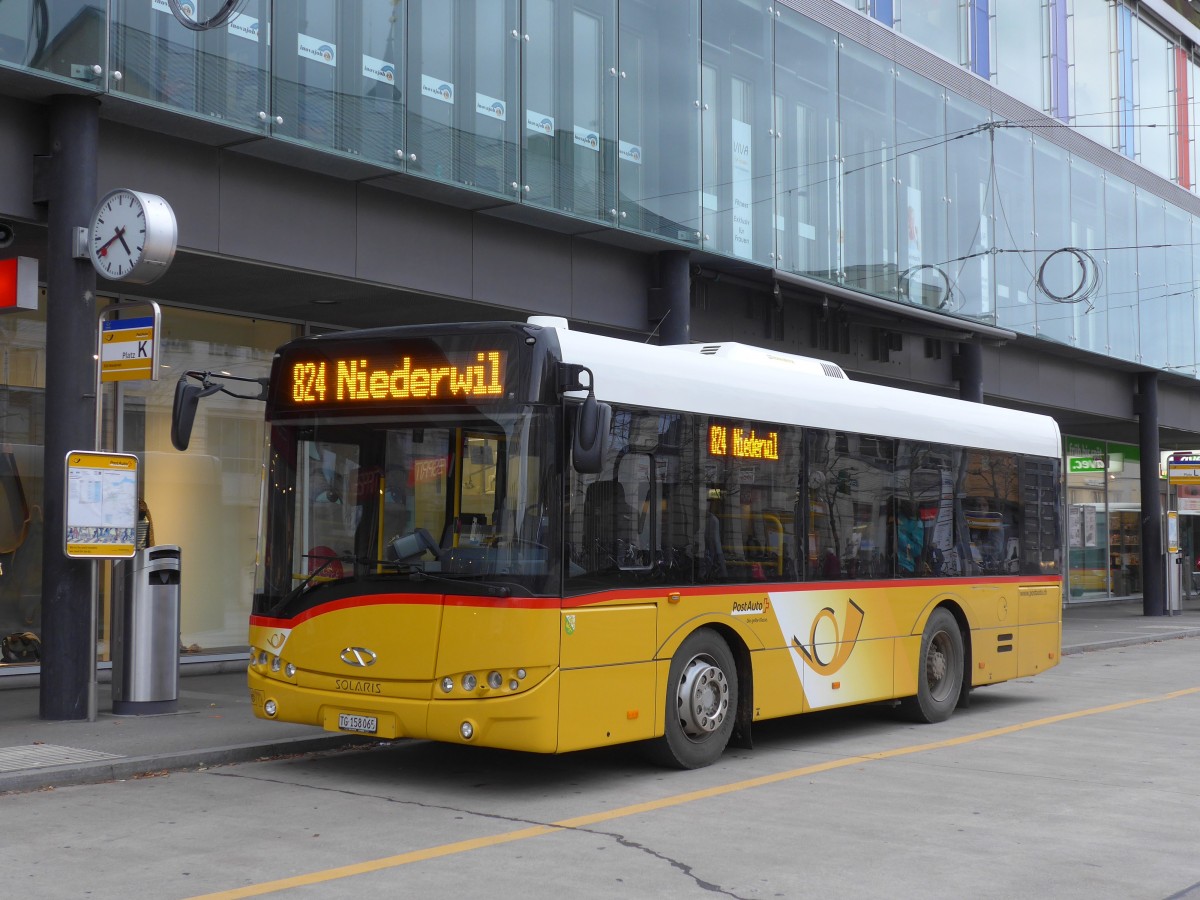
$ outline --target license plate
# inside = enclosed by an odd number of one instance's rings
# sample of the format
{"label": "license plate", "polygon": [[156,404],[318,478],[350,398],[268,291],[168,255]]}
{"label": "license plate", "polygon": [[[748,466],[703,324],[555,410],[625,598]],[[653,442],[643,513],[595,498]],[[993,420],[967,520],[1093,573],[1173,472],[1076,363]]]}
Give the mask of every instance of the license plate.
{"label": "license plate", "polygon": [[338,730],[369,734],[375,734],[378,729],[378,718],[374,717],[350,714],[338,714]]}

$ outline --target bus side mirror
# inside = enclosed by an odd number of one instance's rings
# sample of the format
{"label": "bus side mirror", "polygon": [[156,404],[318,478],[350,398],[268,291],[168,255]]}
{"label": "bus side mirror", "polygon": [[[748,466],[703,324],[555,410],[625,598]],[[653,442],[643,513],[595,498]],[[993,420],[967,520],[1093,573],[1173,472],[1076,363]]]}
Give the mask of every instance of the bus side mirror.
{"label": "bus side mirror", "polygon": [[598,402],[593,394],[589,393],[583,404],[578,409],[572,449],[572,459],[575,470],[581,474],[601,474],[606,454],[612,418],[612,407],[608,404]]}
{"label": "bus side mirror", "polygon": [[188,447],[196,413],[203,388],[187,382],[187,376],[183,375],[176,384],[171,422],[171,441],[176,450],[185,451]]}

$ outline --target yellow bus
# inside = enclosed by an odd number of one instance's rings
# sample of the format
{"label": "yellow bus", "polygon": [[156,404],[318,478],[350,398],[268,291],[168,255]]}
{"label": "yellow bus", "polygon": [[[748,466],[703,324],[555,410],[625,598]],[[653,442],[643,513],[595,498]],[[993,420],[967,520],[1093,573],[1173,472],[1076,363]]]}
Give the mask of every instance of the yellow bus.
{"label": "yellow bus", "polygon": [[[249,686],[256,716],[344,732],[551,753],[640,741],[663,764],[689,768],[712,764],[730,742],[749,747],[755,721],[860,703],[890,701],[918,722],[943,721],[979,687],[1042,672],[1058,663],[1061,642],[1062,560],[1060,441],[1056,424],[1046,417],[855,382],[830,363],[734,344],[652,346],[578,332],[556,317],[526,322],[383,328],[300,339],[278,350],[266,394],[269,438],[258,571],[250,628]],[[198,395],[220,389],[212,374],[190,372],[177,389],[180,447]]]}

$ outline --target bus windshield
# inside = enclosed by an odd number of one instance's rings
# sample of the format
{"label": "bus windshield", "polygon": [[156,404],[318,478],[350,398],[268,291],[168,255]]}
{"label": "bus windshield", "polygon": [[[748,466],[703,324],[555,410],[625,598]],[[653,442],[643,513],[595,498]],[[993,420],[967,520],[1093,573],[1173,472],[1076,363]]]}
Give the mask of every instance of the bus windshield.
{"label": "bus windshield", "polygon": [[560,590],[552,440],[558,415],[552,408],[532,406],[473,419],[462,415],[414,415],[276,423],[271,430],[265,518],[254,612],[261,615],[288,615],[343,596],[403,591],[531,596]]}

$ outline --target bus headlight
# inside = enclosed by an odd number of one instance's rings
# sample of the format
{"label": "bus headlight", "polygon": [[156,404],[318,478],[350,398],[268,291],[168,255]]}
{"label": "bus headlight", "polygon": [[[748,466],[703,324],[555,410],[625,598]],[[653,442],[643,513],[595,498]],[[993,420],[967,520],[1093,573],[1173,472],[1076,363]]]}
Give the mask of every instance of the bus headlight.
{"label": "bus headlight", "polygon": [[464,740],[472,740],[474,732],[474,727],[472,723],[468,721],[464,721],[460,726],[460,732]]}
{"label": "bus headlight", "polygon": [[274,717],[277,712],[277,706],[276,701],[272,699],[267,699],[264,704],[264,713],[269,717]]}
{"label": "bus headlight", "polygon": [[294,677],[297,671],[295,664],[288,663],[285,669],[285,673],[288,678]]}
{"label": "bus headlight", "polygon": [[462,677],[462,686],[464,690],[470,692],[475,690],[477,686],[477,679],[474,674],[468,673]]}
{"label": "bus headlight", "polygon": [[446,675],[441,682],[441,687],[444,693],[451,693],[454,688],[454,681],[452,677]]}
{"label": "bus headlight", "polygon": [[276,656],[272,658],[270,667],[272,672],[279,672],[282,667],[282,662],[280,657]]}
{"label": "bus headlight", "polygon": [[497,671],[491,671],[488,676],[488,684],[493,689],[499,689],[503,683],[503,676]]}

